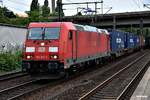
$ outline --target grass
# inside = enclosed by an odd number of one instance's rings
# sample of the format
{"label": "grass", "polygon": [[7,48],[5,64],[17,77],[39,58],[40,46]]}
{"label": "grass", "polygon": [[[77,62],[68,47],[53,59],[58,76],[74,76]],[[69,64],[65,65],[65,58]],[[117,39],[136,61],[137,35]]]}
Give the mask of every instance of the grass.
{"label": "grass", "polygon": [[14,70],[19,69],[21,68],[21,64],[22,52],[20,51],[16,51],[15,53],[7,52],[1,53],[0,56],[0,71],[1,73],[10,71]]}

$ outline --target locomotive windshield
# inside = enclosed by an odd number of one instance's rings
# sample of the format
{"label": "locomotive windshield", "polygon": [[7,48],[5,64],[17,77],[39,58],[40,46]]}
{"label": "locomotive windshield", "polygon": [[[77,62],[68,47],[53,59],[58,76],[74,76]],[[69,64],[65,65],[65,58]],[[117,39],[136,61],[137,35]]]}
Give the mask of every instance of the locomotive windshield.
{"label": "locomotive windshield", "polygon": [[28,39],[42,39],[42,36],[43,28],[33,28],[29,29]]}
{"label": "locomotive windshield", "polygon": [[60,28],[45,28],[45,32],[44,39],[59,39]]}
{"label": "locomotive windshield", "polygon": [[30,30],[29,28],[28,39],[59,39],[60,28],[31,28]]}

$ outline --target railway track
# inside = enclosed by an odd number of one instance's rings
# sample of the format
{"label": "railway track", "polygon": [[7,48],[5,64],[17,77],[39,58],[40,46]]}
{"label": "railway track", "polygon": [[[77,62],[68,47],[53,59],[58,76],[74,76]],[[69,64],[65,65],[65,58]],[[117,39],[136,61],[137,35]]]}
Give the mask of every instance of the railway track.
{"label": "railway track", "polygon": [[[64,84],[64,83],[69,85],[69,82],[63,79],[64,80],[62,80],[51,82],[44,84],[39,84],[35,81],[31,81],[21,84],[11,87],[4,89],[0,91],[0,100],[14,100],[18,99],[22,98],[20,99],[24,98],[29,99],[26,97],[29,97],[34,94],[38,91],[43,91],[47,89],[47,88],[51,88],[59,86],[62,84]],[[81,76],[82,74],[86,74],[84,73],[81,74],[67,80],[72,81],[77,77]],[[118,64],[114,65],[114,66],[118,66],[116,65]],[[74,83],[76,82],[72,82],[70,83]],[[126,59],[122,60],[125,61],[125,60]],[[55,91],[52,92],[55,93]],[[37,97],[36,99],[38,99]],[[41,95],[41,92],[40,93]],[[49,93],[50,95],[50,92]],[[38,96],[39,98],[39,95]]]}
{"label": "railway track", "polygon": [[[72,80],[72,82],[68,83],[70,82],[65,82],[65,86],[64,84],[62,84],[63,88],[66,88],[66,90],[63,89],[63,91],[60,90],[56,91],[50,91],[48,92],[50,96],[49,95],[48,100],[76,100],[91,89],[95,87],[97,84],[98,83],[102,82],[115,72],[119,71],[121,68],[125,67],[128,63],[133,62],[131,61],[137,58],[137,57],[142,55],[142,54],[146,52],[139,52],[137,53],[125,58],[122,58],[122,60],[118,59],[117,62],[111,63],[95,70],[96,71],[92,71],[92,70],[86,74],[82,77],[78,77],[78,80]],[[44,97],[46,93],[44,94],[40,92],[38,96],[40,95]],[[69,89],[68,90],[68,86],[69,86],[72,85]],[[53,92],[57,93],[55,94],[51,93]],[[60,91],[59,92],[59,93],[56,92]],[[35,97],[34,99],[36,99]],[[41,98],[40,100],[42,100]],[[42,94],[44,95],[41,95]]]}
{"label": "railway track", "polygon": [[10,99],[17,95],[25,92],[38,87],[38,84],[33,84],[37,81],[33,80],[22,84],[21,84],[11,87],[1,90],[0,91],[0,100],[12,100]]}
{"label": "railway track", "polygon": [[[130,88],[137,79],[139,79],[139,76],[143,73],[144,75],[144,72],[147,67],[149,63],[149,59],[147,62],[143,63],[142,67],[137,68],[139,69],[137,73],[136,73],[132,79],[132,81],[125,87],[126,88],[121,91],[123,92],[119,92],[120,91],[118,87],[122,85],[124,83],[120,84],[118,84],[122,82],[118,80],[122,80],[126,77],[127,79],[129,76],[130,75],[129,70],[129,69],[132,70],[132,74],[134,69],[135,71],[136,69],[135,67],[133,70],[132,66],[138,66],[138,65],[140,61],[141,60],[149,53],[146,53],[127,65],[127,66],[122,69],[114,74],[106,80],[99,84],[94,88],[90,91],[78,99],[81,100],[102,100],[100,99],[105,100],[124,100],[127,95],[127,94],[131,88]],[[118,93],[116,93],[116,92],[118,89]],[[129,74],[128,76],[128,77],[127,76],[127,74]]]}
{"label": "railway track", "polygon": [[54,81],[49,82],[49,81],[45,83],[42,83],[42,85],[39,81],[35,80],[24,83],[16,86],[5,89],[0,91],[0,100],[17,100],[24,96],[29,95],[27,94],[33,93],[44,88],[50,87],[54,87],[54,86],[62,84],[60,83],[65,83],[66,81],[76,77],[78,77],[78,74],[77,76],[73,76],[67,79],[54,80]]}
{"label": "railway track", "polygon": [[20,72],[13,72],[15,73],[11,73],[0,76],[0,91],[10,87],[14,87],[13,86],[21,84],[31,80],[33,79],[30,77],[31,76],[26,73]]}
{"label": "railway track", "polygon": [[0,78],[0,82],[12,79],[19,77],[25,76],[29,74],[25,73],[24,73],[20,71],[21,72],[15,72],[7,74],[1,75]]}

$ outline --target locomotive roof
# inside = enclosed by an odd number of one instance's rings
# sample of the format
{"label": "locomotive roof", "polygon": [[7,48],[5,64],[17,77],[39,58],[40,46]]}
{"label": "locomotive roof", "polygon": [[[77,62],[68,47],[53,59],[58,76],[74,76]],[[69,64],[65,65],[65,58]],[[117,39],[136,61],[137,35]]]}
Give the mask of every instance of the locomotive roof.
{"label": "locomotive roof", "polygon": [[28,28],[41,27],[61,27],[63,24],[67,29],[72,30],[88,31],[95,32],[106,34],[109,34],[107,30],[101,29],[99,29],[95,27],[86,25],[74,24],[71,22],[33,22],[29,24]]}
{"label": "locomotive roof", "polygon": [[29,24],[28,28],[41,27],[61,27],[63,25],[67,27],[69,29],[76,30],[76,28],[74,27],[72,22],[33,22]]}

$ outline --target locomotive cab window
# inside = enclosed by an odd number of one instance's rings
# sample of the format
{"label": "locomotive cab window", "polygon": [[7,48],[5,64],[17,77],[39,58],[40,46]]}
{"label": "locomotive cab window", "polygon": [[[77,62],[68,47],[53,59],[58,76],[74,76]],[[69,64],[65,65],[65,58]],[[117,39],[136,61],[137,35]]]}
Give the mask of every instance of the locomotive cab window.
{"label": "locomotive cab window", "polygon": [[45,28],[45,32],[44,39],[59,39],[60,29],[61,28]]}
{"label": "locomotive cab window", "polygon": [[28,39],[42,39],[43,28],[32,28],[28,30]]}
{"label": "locomotive cab window", "polygon": [[73,31],[70,30],[69,33],[69,40],[72,40],[73,35]]}

